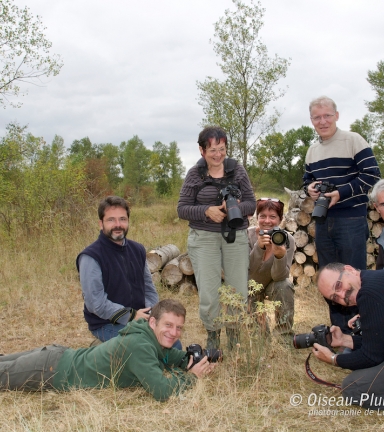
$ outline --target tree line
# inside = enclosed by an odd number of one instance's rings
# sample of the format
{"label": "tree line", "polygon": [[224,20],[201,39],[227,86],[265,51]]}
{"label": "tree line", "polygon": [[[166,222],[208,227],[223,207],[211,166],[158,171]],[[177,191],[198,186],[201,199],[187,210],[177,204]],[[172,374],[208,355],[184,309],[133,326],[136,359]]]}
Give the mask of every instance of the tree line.
{"label": "tree line", "polygon": [[368,75],[367,80],[375,93],[375,97],[373,101],[366,101],[366,105],[368,109],[368,113],[360,120],[356,120],[351,126],[351,130],[358,133],[363,136],[372,147],[380,168],[382,175],[384,175],[384,60],[377,62],[377,69],[368,71]]}
{"label": "tree line", "polygon": [[131,203],[150,204],[156,199],[178,194],[185,169],[182,163],[178,146],[175,140],[167,145],[156,141],[151,151],[137,135],[117,146],[111,143],[95,144],[87,137],[74,141],[69,148],[65,147],[63,138],[56,135],[51,144],[46,143],[43,138],[33,136],[26,127],[12,123],[7,125],[5,137],[0,138],[0,231],[9,235],[19,229],[33,231],[51,225],[56,225],[62,218],[62,225],[70,224],[80,218],[85,204],[90,203],[107,194],[116,194],[126,197]]}
{"label": "tree line", "polygon": [[[274,109],[272,114],[267,114],[269,105],[285,94],[284,89],[276,89],[279,80],[285,77],[291,59],[284,59],[276,55],[271,57],[260,36],[265,11],[260,2],[250,1],[246,4],[239,0],[232,0],[235,10],[227,9],[224,14],[214,25],[213,49],[218,57],[218,65],[221,71],[222,79],[207,77],[205,81],[196,83],[199,94],[199,103],[202,107],[205,115],[201,125],[217,124],[223,127],[228,133],[229,146],[228,155],[238,159],[247,169],[254,185],[260,187],[267,186],[271,189],[286,187],[299,189],[305,166],[305,155],[309,146],[316,138],[315,132],[312,128],[305,126],[282,133],[275,130],[281,113]],[[351,125],[350,129],[361,134],[371,145],[383,174],[384,172],[384,61],[379,61],[376,71],[368,71],[368,80],[376,94],[376,99],[366,102],[369,113],[361,120],[357,120]]]}
{"label": "tree line", "polygon": [[[111,143],[95,144],[87,137],[74,141],[67,150],[62,137],[56,136],[50,145],[41,137],[34,137],[25,127],[12,122],[7,126],[5,136],[0,139],[0,223],[3,232],[12,233],[16,226],[33,229],[61,218],[64,225],[78,214],[79,203],[110,193],[121,195],[133,202],[149,204],[162,197],[177,197],[185,171],[176,140],[168,144],[155,142],[151,151],[137,135],[117,146]],[[213,49],[219,58],[222,79],[207,77],[205,81],[197,83],[199,102],[203,109],[204,117],[200,126],[216,124],[224,128],[228,136],[228,156],[237,158],[246,168],[256,191],[281,192],[284,186],[294,190],[300,187],[304,170],[306,152],[317,136],[311,127],[303,126],[283,133],[276,130],[280,114],[276,109],[269,115],[268,105],[284,95],[285,90],[275,89],[279,79],[285,77],[290,61],[277,56],[270,56],[259,35],[263,23],[264,9],[252,0],[246,4],[239,0],[232,0],[236,10],[228,10],[214,25]],[[20,95],[19,83],[59,74],[62,64],[60,57],[48,54],[52,44],[45,38],[44,28],[39,17],[33,18],[28,8],[20,9],[10,0],[0,0],[0,41],[4,49],[0,51],[3,67],[0,71],[0,105],[17,104],[8,99]],[[367,101],[368,114],[351,124],[351,130],[360,133],[372,146],[382,172],[384,173],[384,60],[377,63],[377,70],[369,71],[367,79],[376,95],[374,101]]]}

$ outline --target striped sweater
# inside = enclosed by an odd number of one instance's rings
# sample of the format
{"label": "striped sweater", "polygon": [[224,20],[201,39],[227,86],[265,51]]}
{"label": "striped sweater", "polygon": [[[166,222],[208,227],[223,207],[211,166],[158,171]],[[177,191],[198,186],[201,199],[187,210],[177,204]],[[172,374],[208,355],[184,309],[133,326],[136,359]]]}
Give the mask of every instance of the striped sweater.
{"label": "striped sweater", "polygon": [[[218,189],[213,186],[207,186],[200,190],[201,187],[204,183],[199,174],[196,164],[188,172],[181,190],[177,209],[179,217],[189,221],[189,226],[194,229],[198,229],[213,232],[221,232],[221,224],[217,223],[206,217],[205,212],[209,207],[217,205],[218,193]],[[248,228],[248,215],[253,215],[256,208],[256,202],[252,187],[246,171],[242,165],[238,164],[235,168],[233,183],[237,184],[241,191],[242,195],[239,205],[244,221],[243,225],[236,229],[240,230]],[[225,188],[225,178],[221,179],[216,179],[214,181],[221,182]],[[230,229],[227,227],[226,232]]]}
{"label": "striped sweater", "polygon": [[359,134],[353,132],[343,131],[338,128],[336,132],[329,140],[320,140],[309,147],[306,157],[305,173],[303,178],[304,182],[309,183],[318,180],[327,181],[335,185],[340,195],[340,200],[328,212],[328,217],[350,217],[365,216],[367,213],[368,192],[371,188],[380,178],[380,171],[378,167],[377,162],[369,145]]}

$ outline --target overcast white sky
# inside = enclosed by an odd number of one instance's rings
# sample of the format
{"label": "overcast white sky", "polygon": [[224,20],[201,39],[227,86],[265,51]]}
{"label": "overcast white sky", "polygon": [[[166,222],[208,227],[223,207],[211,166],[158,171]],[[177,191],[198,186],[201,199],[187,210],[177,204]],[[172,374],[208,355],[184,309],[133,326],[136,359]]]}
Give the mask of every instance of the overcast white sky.
{"label": "overcast white sky", "polygon": [[[17,120],[21,125],[29,124],[29,131],[36,136],[43,136],[50,144],[55,134],[61,135],[69,148],[73,140],[88,136],[93,143],[112,143],[117,145],[137,134],[150,149],[156,140],[166,143],[177,140],[184,166],[189,169],[199,157],[197,138],[203,113],[197,101],[196,80],[203,81],[207,76],[220,77],[220,71],[209,39],[213,37],[213,25],[224,13],[225,8],[235,8],[230,0],[14,0],[19,7],[28,6],[33,14],[42,16],[48,39],[53,42],[52,52],[60,54],[65,62],[61,73],[41,88],[29,85],[29,94],[22,99],[23,105],[20,109],[9,108],[1,110],[0,135],[4,136],[6,123]],[[288,87],[286,95],[273,105],[283,111],[278,129],[283,132],[306,125],[310,126],[308,110],[309,100],[324,94],[332,97],[338,105],[340,114],[339,127],[344,129],[367,112],[364,102],[375,97],[366,79],[368,70],[376,69],[377,62],[384,59],[384,0],[263,0],[262,4],[266,11],[260,36],[268,48],[269,55],[292,59],[286,79],[279,82],[279,87]]]}

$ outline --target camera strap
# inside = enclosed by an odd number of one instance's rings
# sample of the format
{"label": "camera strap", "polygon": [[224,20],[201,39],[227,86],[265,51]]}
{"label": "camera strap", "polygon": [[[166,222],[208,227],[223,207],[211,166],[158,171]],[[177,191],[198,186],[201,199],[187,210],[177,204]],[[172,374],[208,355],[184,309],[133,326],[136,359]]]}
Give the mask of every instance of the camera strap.
{"label": "camera strap", "polygon": [[[223,181],[217,182],[213,179],[207,177],[207,169],[208,169],[206,161],[204,158],[200,158],[197,163],[198,170],[199,176],[204,183],[198,188],[196,195],[204,188],[207,186],[213,186],[217,188],[218,192],[217,201],[216,205],[220,205],[222,201],[222,197],[220,195],[220,190],[224,187],[228,186],[229,184],[233,184],[235,172],[235,169],[237,165],[237,160],[230,158],[224,158],[224,170],[225,180]],[[236,238],[236,229],[232,227],[226,236],[227,221],[225,218],[221,224],[221,232],[222,236],[227,243],[234,243]]]}
{"label": "camera strap", "polygon": [[234,228],[230,228],[230,231],[229,231],[227,236],[225,236],[225,230],[227,226],[227,221],[225,218],[221,224],[221,232],[222,236],[227,243],[234,243],[236,238],[236,229]]}
{"label": "camera strap", "polygon": [[330,383],[319,378],[313,373],[311,369],[309,364],[309,360],[311,356],[312,353],[310,353],[307,358],[305,362],[305,366],[306,372],[309,378],[315,382],[319,384],[335,388],[340,389],[341,389],[341,385]]}

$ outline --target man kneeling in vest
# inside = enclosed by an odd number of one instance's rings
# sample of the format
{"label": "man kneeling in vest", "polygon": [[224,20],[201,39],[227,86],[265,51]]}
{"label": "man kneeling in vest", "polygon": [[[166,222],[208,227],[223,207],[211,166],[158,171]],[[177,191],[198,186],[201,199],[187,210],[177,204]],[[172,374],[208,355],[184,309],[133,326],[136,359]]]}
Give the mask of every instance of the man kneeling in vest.
{"label": "man kneeling in vest", "polygon": [[[197,379],[213,371],[216,363],[210,363],[206,357],[192,366],[194,360],[188,357],[186,352],[171,347],[179,339],[184,325],[186,310],[180,302],[172,299],[165,299],[156,304],[152,309],[149,320],[140,319],[120,330],[118,336],[98,346],[87,348],[73,349],[57,345],[51,345],[25,352],[12,354],[0,357],[0,390],[24,390],[35,391],[53,389],[61,391],[83,388],[104,388],[112,384],[116,387],[121,388],[141,386],[157,400],[162,401],[167,400],[173,393],[178,394],[193,385]],[[170,372],[165,376],[164,371]]]}

